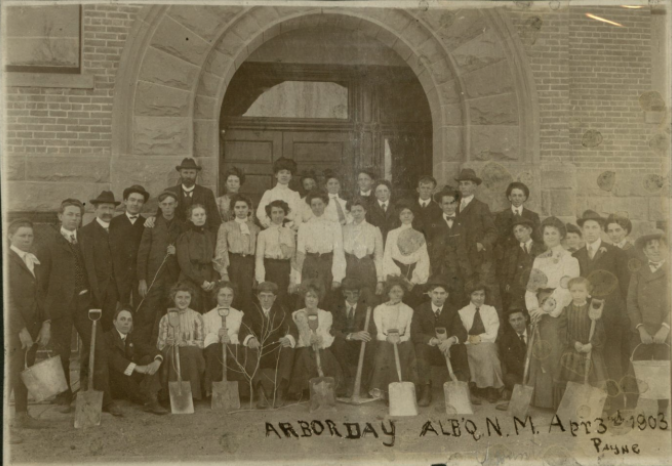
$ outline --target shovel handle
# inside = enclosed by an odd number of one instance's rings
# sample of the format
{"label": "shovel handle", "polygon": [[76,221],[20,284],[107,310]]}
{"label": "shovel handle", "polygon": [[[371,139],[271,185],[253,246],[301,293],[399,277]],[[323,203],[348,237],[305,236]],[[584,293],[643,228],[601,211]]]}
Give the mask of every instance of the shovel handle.
{"label": "shovel handle", "polygon": [[[361,382],[362,374],[365,352],[366,345],[366,341],[362,341],[359,357],[355,381],[354,384],[352,399],[358,399],[361,387]],[[372,309],[370,305],[367,308],[364,327],[364,331],[368,333],[368,330]]]}
{"label": "shovel handle", "polygon": [[[227,344],[223,342],[222,343],[222,354],[223,366],[223,370],[222,375],[223,373],[222,381],[225,382],[228,380],[227,375]],[[226,317],[222,315],[222,327],[223,329],[227,329],[226,324]]]}
{"label": "shovel handle", "polygon": [[[584,384],[588,385],[588,380],[590,364],[591,363],[592,347],[591,350],[587,353],[586,358],[586,364],[584,374]],[[596,320],[591,320],[591,324],[589,336],[589,342],[587,343],[590,343],[594,334],[595,329],[596,325]]]}
{"label": "shovel handle", "polygon": [[524,371],[522,382],[522,386],[526,385],[529,372],[529,368],[530,362],[535,336],[537,332],[536,325],[533,325],[533,330],[530,332],[531,334],[527,344],[526,358],[525,362]]}
{"label": "shovel handle", "polygon": [[175,345],[174,348],[176,364],[176,370],[178,382],[182,382],[181,376],[180,357],[179,349],[179,345]]}
{"label": "shovel handle", "polygon": [[396,367],[399,380],[399,382],[402,382],[402,375],[401,371],[400,360],[398,352],[397,343],[393,343]]}
{"label": "shovel handle", "polygon": [[451,362],[450,361],[450,356],[448,355],[444,355],[446,361],[447,367],[451,381],[457,382],[458,381],[454,373]]}
{"label": "shovel handle", "polygon": [[313,348],[316,355],[316,361],[317,369],[319,377],[324,377],[324,374],[321,365],[321,361],[319,353],[319,349],[317,345],[313,345]]}
{"label": "shovel handle", "polygon": [[89,382],[89,390],[93,390],[94,371],[94,367],[95,351],[96,340],[97,320],[92,320],[92,333],[90,349],[89,354],[89,372],[88,376]]}

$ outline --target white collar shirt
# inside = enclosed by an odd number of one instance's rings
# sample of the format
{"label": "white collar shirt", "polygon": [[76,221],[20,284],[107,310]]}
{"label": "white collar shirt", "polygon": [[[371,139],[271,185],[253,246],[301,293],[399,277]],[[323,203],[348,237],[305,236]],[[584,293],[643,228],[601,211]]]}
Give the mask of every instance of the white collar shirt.
{"label": "white collar shirt", "polygon": [[23,251],[12,245],[10,248],[12,250],[19,256],[28,268],[34,277],[35,275],[34,266],[40,264],[39,260],[37,259],[35,255],[29,252]]}
{"label": "white collar shirt", "polygon": [[473,193],[471,196],[465,197],[462,198],[460,204],[460,211],[464,210],[471,202],[474,198],[474,197]]}
{"label": "white collar shirt", "polygon": [[523,212],[523,206],[516,207],[512,205],[511,208],[512,211],[515,216],[517,214],[522,216]]}
{"label": "white collar shirt", "polygon": [[104,221],[99,218],[96,218],[97,223],[104,229],[107,231],[109,231],[109,229],[110,223]]}
{"label": "white collar shirt", "polygon": [[131,223],[132,224],[134,225],[135,223],[139,218],[140,217],[139,214],[131,214],[127,212],[125,214]]}

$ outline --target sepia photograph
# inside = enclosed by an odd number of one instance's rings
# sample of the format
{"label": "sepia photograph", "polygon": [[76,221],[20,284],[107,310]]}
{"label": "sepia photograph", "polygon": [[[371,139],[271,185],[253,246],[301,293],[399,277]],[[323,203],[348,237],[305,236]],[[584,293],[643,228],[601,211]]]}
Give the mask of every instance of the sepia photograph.
{"label": "sepia photograph", "polygon": [[3,464],[478,465],[611,466],[672,464],[670,200],[672,196],[672,0],[315,0],[39,1],[3,0],[0,6],[0,112],[4,343]]}

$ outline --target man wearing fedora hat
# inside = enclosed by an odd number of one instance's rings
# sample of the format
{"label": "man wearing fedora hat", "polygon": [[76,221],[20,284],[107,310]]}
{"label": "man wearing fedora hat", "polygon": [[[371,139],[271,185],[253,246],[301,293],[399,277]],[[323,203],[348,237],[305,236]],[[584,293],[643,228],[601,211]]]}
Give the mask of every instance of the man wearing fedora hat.
{"label": "man wearing fedora hat", "polygon": [[496,278],[494,262],[494,248],[498,237],[498,233],[490,210],[487,204],[475,198],[475,193],[482,180],[478,177],[473,169],[466,168],[462,170],[456,180],[459,184],[459,190],[462,195],[458,209],[458,216],[464,229],[467,240],[467,250],[471,263],[481,282],[490,290],[487,294],[489,303],[495,307],[500,314],[503,312],[498,284]]}
{"label": "man wearing fedora hat", "polygon": [[[202,168],[198,166],[193,158],[184,158],[181,163],[175,167],[180,174],[180,185],[169,187],[164,191],[175,193],[178,197],[175,215],[180,222],[186,222],[186,212],[189,207],[194,204],[199,204],[204,206],[206,210],[206,227],[210,230],[216,233],[221,223],[221,216],[219,212],[213,191],[196,183],[198,175]],[[156,217],[149,217],[144,225],[148,228],[153,228]],[[157,216],[161,216],[161,210],[159,207]]]}
{"label": "man wearing fedora hat", "polygon": [[[601,236],[605,219],[593,210],[586,210],[576,223],[581,228],[585,246],[572,254],[579,262],[581,276],[588,278],[595,287],[592,295],[597,298],[605,299],[604,310],[602,317],[607,335],[607,341],[603,352],[608,374],[610,380],[619,383],[626,372],[629,365],[629,356],[630,325],[626,307],[626,301],[630,279],[627,254],[619,248],[602,241]],[[609,398],[611,410],[621,407],[621,397]]]}
{"label": "man wearing fedora hat", "polygon": [[122,283],[124,271],[121,267],[122,263],[119,256],[114,249],[110,231],[110,224],[116,208],[121,203],[116,201],[111,191],[104,191],[96,198],[89,201],[94,207],[95,219],[80,230],[82,256],[92,296],[92,308],[102,309],[101,325],[104,331],[109,331],[112,327],[112,320],[121,292],[120,287]]}
{"label": "man wearing fedora hat", "polygon": [[110,222],[110,237],[112,248],[120,263],[121,273],[119,278],[123,282],[119,284],[120,294],[119,302],[131,304],[136,308],[140,300],[136,275],[137,263],[137,255],[144,228],[144,218],[139,214],[149,198],[149,194],[141,185],[134,185],[123,190],[123,203],[125,207],[125,214],[114,217]]}

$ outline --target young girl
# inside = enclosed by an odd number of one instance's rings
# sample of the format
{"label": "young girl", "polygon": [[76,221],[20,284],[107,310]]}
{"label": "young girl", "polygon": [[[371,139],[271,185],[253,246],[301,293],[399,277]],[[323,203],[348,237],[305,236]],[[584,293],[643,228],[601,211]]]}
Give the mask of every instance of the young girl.
{"label": "young girl", "polygon": [[256,244],[259,228],[248,215],[252,207],[252,203],[246,196],[236,195],[231,200],[231,208],[234,212],[235,218],[221,225],[219,229],[214,263],[224,281],[232,281],[239,291],[238,295],[234,304],[238,307],[245,309],[250,306],[252,299],[252,290],[254,277]]}
{"label": "young girl", "polygon": [[393,344],[396,342],[400,361],[402,381],[409,381],[415,383],[417,379],[417,373],[415,352],[411,337],[411,323],[414,310],[402,302],[406,289],[406,283],[399,277],[389,277],[384,287],[383,294],[389,300],[374,309],[373,318],[377,330],[374,361],[374,368],[372,376],[370,393],[373,398],[387,398],[389,384],[393,382],[399,382],[396,366],[394,348]]}
{"label": "young girl", "polygon": [[183,381],[190,382],[193,399],[200,400],[202,396],[201,391],[201,378],[205,369],[205,362],[203,358],[202,351],[204,340],[204,325],[202,316],[190,308],[191,303],[194,293],[192,286],[185,282],[180,282],[171,288],[170,299],[174,304],[176,308],[169,308],[167,314],[160,319],[157,347],[162,353],[165,362],[161,365],[162,400],[166,400],[168,396],[168,381],[177,381],[175,353],[175,346],[179,346],[181,377]]}
{"label": "young girl", "polygon": [[[592,321],[589,315],[591,304],[590,294],[593,287],[589,280],[583,277],[576,277],[569,280],[568,287],[572,297],[571,303],[564,308],[564,312],[559,316],[559,336],[564,348],[560,361],[560,373],[559,380],[563,385],[570,381],[580,383],[584,382],[586,364],[589,364],[589,371],[588,382],[594,386],[602,386],[606,378],[606,368],[601,351],[606,340],[606,335],[602,319],[596,319],[594,333],[590,338],[590,330]],[[586,358],[590,352],[590,361]],[[564,392],[564,386],[559,389]]]}
{"label": "young girl", "polygon": [[469,291],[471,303],[458,311],[461,320],[468,334],[468,339],[465,343],[471,375],[471,382],[472,390],[476,396],[483,396],[491,403],[495,403],[499,397],[499,393],[503,386],[502,371],[497,349],[495,342],[499,329],[500,323],[497,311],[493,306],[485,305],[486,289],[483,284],[474,284]]}
{"label": "young girl", "polygon": [[[289,390],[290,394],[297,397],[309,390],[309,379],[319,376],[316,360],[315,346],[319,352],[321,368],[325,377],[333,377],[335,381],[335,389],[339,389],[342,383],[342,375],[340,366],[330,349],[334,339],[331,330],[333,319],[331,312],[319,309],[318,305],[323,296],[324,292],[320,283],[316,281],[309,281],[301,286],[305,307],[292,313],[292,318],[298,329],[298,333],[292,377]],[[317,320],[317,329],[312,331],[308,321],[316,316]]]}
{"label": "young girl", "polygon": [[[212,291],[218,306],[203,315],[204,329],[204,355],[206,367],[205,372],[205,387],[206,397],[210,397],[212,390],[212,382],[222,381],[223,365],[223,345],[227,345],[227,380],[237,381],[244,381],[243,368],[237,363],[244,364],[243,350],[239,350],[240,346],[238,335],[244,313],[231,307],[235,294],[235,286],[230,282],[219,282]],[[239,384],[243,387],[247,384]]]}

